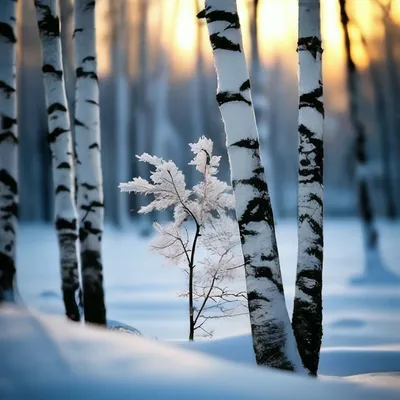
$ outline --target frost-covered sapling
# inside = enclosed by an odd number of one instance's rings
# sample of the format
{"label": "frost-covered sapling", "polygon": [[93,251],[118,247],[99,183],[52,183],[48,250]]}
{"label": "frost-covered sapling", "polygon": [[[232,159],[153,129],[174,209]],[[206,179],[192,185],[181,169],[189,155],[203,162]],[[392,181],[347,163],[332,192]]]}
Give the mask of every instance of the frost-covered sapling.
{"label": "frost-covered sapling", "polygon": [[[127,183],[121,183],[119,187],[121,191],[154,196],[154,201],[138,210],[141,214],[173,208],[173,221],[166,225],[154,224],[157,234],[150,247],[170,263],[181,267],[189,279],[187,290],[181,295],[188,298],[189,308],[189,340],[193,340],[196,330],[211,337],[212,332],[205,329],[204,324],[210,319],[236,316],[243,313],[247,303],[245,292],[235,291],[229,288],[229,284],[232,280],[237,269],[243,266],[243,255],[237,250],[240,243],[237,221],[232,218],[234,201],[230,186],[216,178],[221,157],[212,155],[213,141],[202,136],[195,144],[189,144],[194,157],[190,163],[201,175],[201,181],[190,189],[186,188],[185,177],[174,162],[165,160],[145,153],[137,157],[139,161],[148,163],[154,167],[149,180],[138,177]],[[199,258],[199,250],[205,255]]]}

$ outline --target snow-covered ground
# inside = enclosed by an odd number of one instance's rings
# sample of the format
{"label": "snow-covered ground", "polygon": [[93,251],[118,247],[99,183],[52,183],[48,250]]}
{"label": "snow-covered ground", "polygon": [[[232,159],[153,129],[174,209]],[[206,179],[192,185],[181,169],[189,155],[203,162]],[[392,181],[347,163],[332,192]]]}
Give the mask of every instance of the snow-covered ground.
{"label": "snow-covered ground", "polygon": [[[119,321],[139,329],[144,336],[157,338],[161,340],[184,340],[187,336],[187,300],[177,296],[184,289],[185,276],[177,267],[163,266],[162,258],[148,250],[149,239],[140,238],[134,228],[122,232],[106,226],[104,237],[104,277],[108,318]],[[325,221],[324,304],[324,347],[369,346],[400,343],[400,285],[388,287],[351,286],[350,279],[362,273],[363,261],[360,225],[357,220],[338,220]],[[63,313],[58,266],[58,252],[55,233],[51,225],[21,225],[18,246],[18,288],[24,302],[46,312],[59,314]],[[295,221],[282,221],[277,224],[277,233],[288,308],[291,313],[293,299],[296,263],[297,235]],[[400,275],[400,224],[383,223],[379,225],[383,256],[389,268]],[[214,338],[249,334],[250,329],[247,316],[229,319],[215,320],[208,325],[215,330]],[[239,273],[236,285],[244,288],[244,275]]]}
{"label": "snow-covered ground", "polygon": [[200,400],[229,399],[233,400],[270,399],[329,399],[370,400],[398,400],[398,393],[385,389],[368,388],[335,379],[318,380],[272,369],[236,364],[187,351],[136,335],[130,335],[94,327],[89,327],[66,321],[63,317],[49,316],[7,306],[0,306],[0,371],[0,399],[72,399],[76,400],[101,399],[177,400],[181,399]]}
{"label": "snow-covered ground", "polygon": [[[319,374],[331,376],[344,376],[400,370],[400,286],[353,286],[350,279],[362,273],[363,260],[360,225],[354,220],[327,220],[325,225],[324,300],[324,335]],[[255,364],[250,335],[249,321],[246,316],[211,321],[208,328],[214,329],[214,338],[200,340],[192,344],[187,344],[187,300],[178,296],[185,286],[185,276],[177,267],[163,266],[163,259],[148,250],[149,239],[141,238],[133,227],[122,232],[108,226],[104,235],[104,276],[108,319],[122,322],[138,329],[145,337],[174,342],[178,345],[240,363]],[[58,252],[55,233],[51,225],[21,225],[18,247],[18,288],[22,299],[26,304],[46,313],[63,314],[58,266]],[[291,313],[293,299],[296,261],[297,235],[295,221],[282,221],[276,225],[288,308]],[[381,246],[384,259],[390,269],[400,275],[400,224],[380,223],[379,228],[381,235]],[[244,275],[239,273],[235,285],[239,288],[244,288]]]}

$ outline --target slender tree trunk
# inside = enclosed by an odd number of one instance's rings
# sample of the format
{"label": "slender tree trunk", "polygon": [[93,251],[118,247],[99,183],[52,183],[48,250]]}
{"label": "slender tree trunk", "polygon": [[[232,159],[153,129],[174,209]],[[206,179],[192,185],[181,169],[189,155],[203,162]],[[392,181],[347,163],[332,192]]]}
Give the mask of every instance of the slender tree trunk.
{"label": "slender tree trunk", "polygon": [[218,79],[217,100],[225,127],[227,148],[231,166],[231,175],[236,204],[236,210],[244,258],[249,309],[255,355],[258,364],[288,370],[303,371],[286,307],[277,247],[272,209],[263,167],[260,156],[259,141],[250,89],[250,83],[243,49],[239,18],[235,0],[207,0],[205,10],[198,14],[199,18],[206,18],[214,57],[214,61]]}
{"label": "slender tree trunk", "polygon": [[299,0],[299,30],[298,34],[299,86],[299,118],[298,122],[299,142],[298,216],[298,252],[296,285],[292,323],[299,351],[304,365],[312,375],[317,375],[319,356],[322,338],[322,278],[323,256],[323,131],[324,114],[322,70],[321,58],[322,54],[320,24],[320,0]]}
{"label": "slender tree trunk", "polygon": [[347,83],[349,98],[349,106],[350,116],[356,135],[355,152],[357,167],[358,197],[359,208],[363,229],[363,234],[365,253],[365,267],[364,276],[353,281],[356,283],[371,282],[369,283],[390,282],[396,281],[396,277],[386,269],[381,258],[379,247],[378,232],[375,225],[370,195],[368,189],[369,169],[366,148],[366,138],[365,127],[360,114],[359,103],[361,96],[359,85],[359,78],[357,69],[351,54],[351,45],[348,26],[349,20],[346,10],[346,0],[339,0],[342,28],[343,26],[347,66]]}
{"label": "slender tree trunk", "polygon": [[35,0],[37,19],[42,49],[44,82],[46,103],[48,118],[48,138],[52,154],[53,179],[55,194],[55,225],[58,237],[60,256],[60,266],[62,281],[62,288],[66,314],[71,320],[80,321],[79,309],[76,300],[76,295],[80,288],[78,268],[77,235],[77,213],[75,205],[75,196],[74,167],[72,137],[70,127],[70,118],[65,86],[60,33],[59,18],[56,0]]}
{"label": "slender tree trunk", "polygon": [[17,33],[16,29],[17,5],[16,0],[3,0],[0,9],[0,300],[14,301],[14,283],[16,267],[17,214],[18,204],[18,141],[17,118],[16,73],[16,51]]}
{"label": "slender tree trunk", "polygon": [[[139,96],[136,113],[137,113],[136,123],[137,128],[136,141],[136,150],[139,155],[145,152],[149,152],[152,144],[150,135],[148,133],[151,128],[151,124],[153,120],[151,113],[151,109],[148,98],[149,94],[148,90],[150,82],[149,75],[150,77],[148,59],[149,43],[147,35],[148,31],[148,23],[149,5],[148,0],[139,0],[139,13],[141,16],[139,30],[139,62],[138,85],[138,92]],[[148,214],[140,216],[142,222],[141,233],[146,236],[150,235],[151,227],[151,220]],[[145,163],[138,163],[138,168],[139,176],[149,176],[150,170]],[[137,207],[138,208],[145,204],[141,196],[139,195]]]}
{"label": "slender tree trunk", "polygon": [[[115,116],[116,124],[117,151],[116,170],[116,177],[118,182],[125,182],[129,176],[128,158],[129,116],[129,80],[127,70],[127,58],[126,54],[127,48],[127,7],[126,0],[120,1],[115,4],[116,17],[118,22],[118,28],[116,33],[117,37],[117,42],[115,58],[116,73],[115,82],[116,104],[116,112]],[[129,207],[128,204],[128,196],[123,196],[117,195],[117,223],[121,228],[127,225]]]}
{"label": "slender tree trunk", "polygon": [[106,313],[104,301],[103,281],[102,248],[101,244],[104,220],[103,187],[101,160],[99,93],[96,56],[95,17],[95,0],[75,0],[75,28],[74,32],[75,56],[77,65],[76,74],[75,132],[76,137],[77,170],[78,192],[77,200],[79,216],[79,231],[81,262],[81,271],[83,286],[83,293],[85,320],[93,323],[106,324]]}
{"label": "slender tree trunk", "polygon": [[[392,199],[400,198],[400,163],[397,155],[400,150],[400,143],[398,139],[400,128],[400,116],[398,110],[398,106],[400,99],[400,86],[395,55],[394,50],[397,44],[393,37],[393,22],[390,15],[390,9],[383,10],[384,15],[383,19],[384,33],[385,65],[386,69],[384,75],[387,84],[386,86],[389,96],[390,101],[387,101],[387,112],[389,116],[389,129],[384,136],[390,144],[384,156],[384,167],[390,169],[390,174],[385,174],[386,185],[390,184],[390,189],[387,187],[386,192],[389,190],[394,193]],[[387,198],[388,204],[388,217],[394,219],[400,212],[399,203],[396,210],[396,202],[392,201]]]}
{"label": "slender tree trunk", "polygon": [[[381,145],[381,149],[383,169],[383,180],[384,200],[386,204],[385,211],[386,216],[390,219],[395,219],[396,215],[396,211],[395,198],[393,184],[394,181],[392,172],[391,161],[391,154],[390,125],[388,115],[388,111],[389,107],[387,99],[384,92],[384,88],[381,83],[379,77],[379,70],[373,60],[370,58],[369,69],[374,94],[373,96],[373,100],[375,112],[375,118],[377,121],[378,133]],[[364,39],[365,49],[368,50],[365,38]]]}

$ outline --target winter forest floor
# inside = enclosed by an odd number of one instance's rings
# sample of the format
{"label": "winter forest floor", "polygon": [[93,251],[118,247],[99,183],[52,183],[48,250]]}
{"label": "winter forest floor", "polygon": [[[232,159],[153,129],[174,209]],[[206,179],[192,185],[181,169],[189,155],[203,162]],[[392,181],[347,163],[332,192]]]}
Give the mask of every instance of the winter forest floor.
{"label": "winter forest floor", "polygon": [[[360,226],[357,219],[337,219],[325,221],[324,290],[324,335],[320,371],[322,375],[343,376],[400,370],[400,285],[386,286],[353,286],[350,279],[363,273],[363,258]],[[163,266],[163,260],[157,255],[150,252],[148,246],[149,238],[140,237],[134,227],[121,231],[107,225],[103,239],[104,263],[104,278],[108,319],[117,320],[139,329],[144,336],[164,341],[174,341],[181,346],[187,346],[187,301],[177,296],[185,288],[185,276],[177,267]],[[23,302],[43,312],[57,314],[63,314],[63,305],[61,300],[56,235],[51,225],[21,225],[18,247],[18,289]],[[204,352],[242,363],[254,363],[248,318],[244,316],[228,319],[212,320],[208,327],[214,330],[214,338],[201,340],[189,346]],[[295,220],[285,221],[277,223],[278,242],[287,303],[290,315],[293,300],[297,250],[297,236]],[[400,223],[380,222],[379,227],[382,254],[388,268],[400,276]],[[244,276],[239,274],[235,285],[244,289]]]}

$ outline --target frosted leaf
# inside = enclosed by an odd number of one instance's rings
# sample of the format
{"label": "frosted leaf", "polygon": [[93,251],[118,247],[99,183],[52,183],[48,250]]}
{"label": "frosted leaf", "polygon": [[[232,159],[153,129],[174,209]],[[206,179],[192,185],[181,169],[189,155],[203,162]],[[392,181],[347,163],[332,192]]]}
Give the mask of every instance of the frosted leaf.
{"label": "frosted leaf", "polygon": [[139,213],[145,214],[155,210],[163,210],[169,207],[186,201],[191,192],[186,190],[186,185],[184,175],[172,161],[166,161],[160,158],[145,153],[138,157],[139,161],[146,162],[156,167],[151,173],[150,178],[151,182],[139,177],[127,183],[120,183],[119,187],[121,191],[128,192],[133,192],[146,195],[153,194],[154,200],[146,206],[141,207]]}
{"label": "frosted leaf", "polygon": [[205,174],[207,169],[209,174],[214,175],[218,172],[218,169],[221,157],[212,155],[213,147],[213,143],[211,139],[208,139],[203,136],[195,143],[190,143],[191,150],[195,156],[192,161],[190,161],[189,165],[195,165],[197,170],[203,174]]}

